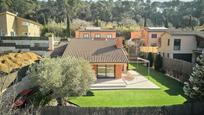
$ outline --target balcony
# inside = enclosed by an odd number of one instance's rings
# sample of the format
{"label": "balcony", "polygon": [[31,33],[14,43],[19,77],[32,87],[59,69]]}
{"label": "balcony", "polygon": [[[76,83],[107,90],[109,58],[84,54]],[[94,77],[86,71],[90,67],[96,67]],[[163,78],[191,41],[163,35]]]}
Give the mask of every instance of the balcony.
{"label": "balcony", "polygon": [[200,53],[200,54],[204,53],[204,48],[198,48],[192,51],[195,53]]}

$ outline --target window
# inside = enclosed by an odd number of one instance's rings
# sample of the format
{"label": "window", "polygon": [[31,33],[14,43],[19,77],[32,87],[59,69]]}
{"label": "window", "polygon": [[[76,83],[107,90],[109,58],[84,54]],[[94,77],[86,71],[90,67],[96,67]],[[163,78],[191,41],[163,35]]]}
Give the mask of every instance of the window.
{"label": "window", "polygon": [[3,36],[3,33],[1,29],[0,30],[0,36]]}
{"label": "window", "polygon": [[23,34],[26,36],[28,36],[28,33],[26,32]]}
{"label": "window", "polygon": [[151,34],[151,38],[157,38],[157,34]]}
{"label": "window", "polygon": [[169,53],[167,53],[167,57],[169,58]]}
{"label": "window", "polygon": [[168,39],[168,44],[167,44],[169,47],[170,43],[170,39]]}
{"label": "window", "polygon": [[10,32],[11,36],[15,36],[15,32]]}
{"label": "window", "polygon": [[157,43],[151,43],[152,48],[153,47],[156,47],[157,45]]}
{"label": "window", "polygon": [[34,43],[34,47],[48,47],[48,44],[46,43]]}
{"label": "window", "polygon": [[108,33],[107,38],[112,38],[112,36],[113,35],[109,34]]}
{"label": "window", "polygon": [[115,76],[115,69],[114,65],[98,65],[97,70],[97,77],[100,78],[114,78]]}
{"label": "window", "polygon": [[97,72],[97,77],[101,78],[106,77],[106,67],[101,65],[98,65]]}
{"label": "window", "polygon": [[174,42],[174,50],[180,50],[181,48],[181,39],[175,39]]}
{"label": "window", "polygon": [[83,34],[83,38],[89,38],[89,34]]}
{"label": "window", "polygon": [[95,34],[95,38],[100,38],[102,36],[99,34]]}

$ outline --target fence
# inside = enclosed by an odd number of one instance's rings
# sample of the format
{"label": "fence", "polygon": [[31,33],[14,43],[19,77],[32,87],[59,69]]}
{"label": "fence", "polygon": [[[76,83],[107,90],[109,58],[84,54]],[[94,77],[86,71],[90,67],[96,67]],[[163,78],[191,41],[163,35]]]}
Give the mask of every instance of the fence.
{"label": "fence", "polygon": [[40,110],[42,111],[38,112],[41,114],[39,115],[203,115],[204,111],[204,103],[186,103],[188,104],[180,105],[167,106],[159,107],[137,107],[119,108],[103,108],[89,107],[85,108],[65,107],[46,107]]}
{"label": "fence", "polygon": [[163,68],[166,73],[170,76],[171,76],[176,79],[182,82],[186,82],[184,81],[188,80],[189,76],[192,72],[193,64],[185,61],[175,59],[163,58]]}

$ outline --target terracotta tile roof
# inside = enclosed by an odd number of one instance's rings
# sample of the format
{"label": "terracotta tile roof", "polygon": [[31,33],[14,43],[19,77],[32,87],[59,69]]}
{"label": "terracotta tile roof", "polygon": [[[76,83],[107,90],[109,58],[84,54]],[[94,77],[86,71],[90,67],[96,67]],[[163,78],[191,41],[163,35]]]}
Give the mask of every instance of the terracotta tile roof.
{"label": "terracotta tile roof", "polygon": [[51,58],[60,57],[62,56],[67,46],[67,42],[60,42],[60,44],[56,46],[54,50],[51,52],[50,56]]}
{"label": "terracotta tile roof", "polygon": [[128,63],[128,59],[126,55],[126,51],[122,48],[118,48],[118,50],[115,45],[115,41],[113,40],[100,40],[82,39],[72,39],[66,48],[62,57],[71,56],[78,58],[83,58],[86,60],[87,60],[92,63]]}

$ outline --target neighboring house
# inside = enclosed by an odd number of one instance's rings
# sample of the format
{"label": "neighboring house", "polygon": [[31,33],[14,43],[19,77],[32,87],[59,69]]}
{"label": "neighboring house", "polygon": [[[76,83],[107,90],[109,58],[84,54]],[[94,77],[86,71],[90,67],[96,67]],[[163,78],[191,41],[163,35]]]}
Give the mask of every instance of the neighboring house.
{"label": "neighboring house", "polygon": [[174,59],[178,59],[190,62],[195,62],[197,56],[201,55],[203,53],[204,43],[204,33],[196,32],[192,32],[174,31],[171,31],[164,33],[161,37],[159,41],[160,43],[159,51],[163,57],[171,58]]}
{"label": "neighboring house", "polygon": [[158,41],[161,35],[168,30],[167,28],[163,27],[146,27],[137,31],[131,32],[131,40],[135,42],[136,44],[137,45],[139,43],[141,44],[142,42],[142,46],[141,46],[136,46],[138,47],[140,47],[140,51],[146,53],[150,52],[155,53],[159,52],[158,51]]}
{"label": "neighboring house", "polygon": [[122,77],[122,73],[127,71],[128,62],[127,53],[123,47],[123,43],[122,45],[123,39],[121,38],[117,38],[114,40],[102,40],[82,39],[72,39],[67,46],[62,57],[70,56],[78,58],[83,58],[91,63],[92,66],[96,73],[97,78],[114,78],[118,79]]}
{"label": "neighboring house", "polygon": [[16,52],[20,51],[25,52],[34,52],[43,56],[49,56],[51,51],[54,50],[54,38],[50,37],[51,38],[43,37],[28,37],[6,36],[0,36],[0,54],[2,54],[8,52]]}
{"label": "neighboring house", "polygon": [[131,32],[131,39],[134,40],[140,39],[144,41],[144,46],[155,47],[159,46],[158,45],[158,39],[160,38],[161,34],[162,34],[167,31],[167,28],[163,27],[147,27],[145,28],[144,28],[138,31]]}
{"label": "neighboring house", "polygon": [[7,12],[0,13],[0,36],[27,36],[38,37],[40,36],[40,32],[41,24],[38,23],[31,20],[26,19],[19,17],[15,14],[7,11]]}
{"label": "neighboring house", "polygon": [[111,39],[116,38],[116,31],[114,30],[102,29],[99,27],[87,27],[87,28],[83,30],[79,30],[75,31],[75,38],[85,38],[90,39],[88,38],[95,39]]}

